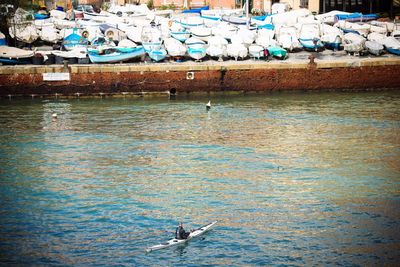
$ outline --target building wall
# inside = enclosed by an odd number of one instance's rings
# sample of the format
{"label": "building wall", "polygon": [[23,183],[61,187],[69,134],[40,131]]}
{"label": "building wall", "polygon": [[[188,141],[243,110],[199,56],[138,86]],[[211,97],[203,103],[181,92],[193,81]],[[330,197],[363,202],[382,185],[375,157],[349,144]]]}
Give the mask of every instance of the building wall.
{"label": "building wall", "polygon": [[308,9],[313,12],[315,12],[319,13],[320,9],[320,2],[317,0],[310,0],[309,3]]}
{"label": "building wall", "polygon": [[[207,5],[209,5],[211,9],[212,8],[224,7],[225,8],[235,8],[235,0],[153,0],[154,6],[157,7],[170,5],[174,4],[177,7],[185,7],[192,8],[201,7]],[[258,0],[256,1],[260,1],[262,0]]]}
{"label": "building wall", "polygon": [[98,7],[102,7],[101,6],[104,1],[102,0],[78,0],[78,4],[86,4]]}
{"label": "building wall", "polygon": [[60,6],[64,8],[65,9],[70,9],[72,6],[72,1],[70,0],[33,0],[32,3],[35,4],[42,6],[46,6],[48,9],[52,9],[58,7],[56,6]]}

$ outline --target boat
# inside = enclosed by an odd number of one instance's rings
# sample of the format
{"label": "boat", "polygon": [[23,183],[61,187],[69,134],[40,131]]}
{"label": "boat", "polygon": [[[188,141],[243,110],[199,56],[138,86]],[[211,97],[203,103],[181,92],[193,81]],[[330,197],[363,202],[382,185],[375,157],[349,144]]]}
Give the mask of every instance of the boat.
{"label": "boat", "polygon": [[267,48],[268,51],[268,55],[270,55],[274,57],[282,60],[287,58],[287,51],[281,47],[279,46],[271,46]]}
{"label": "boat", "polygon": [[[334,10],[326,13],[316,15],[315,18],[322,23],[328,24],[329,25],[333,25],[335,22],[335,15],[348,15],[352,13],[342,11]],[[337,23],[337,20],[336,21]]]}
{"label": "boat", "polygon": [[368,40],[365,43],[365,47],[367,48],[368,52],[374,55],[378,56],[382,54],[384,50],[384,46],[376,41],[372,41]]}
{"label": "boat", "polygon": [[276,36],[277,42],[281,47],[289,51],[301,50],[299,49],[303,48],[298,39],[297,31],[295,27],[291,26],[283,26],[278,29],[277,30]]}
{"label": "boat", "polygon": [[391,36],[395,38],[400,41],[400,25],[396,24],[395,25],[391,33]]}
{"label": "boat", "polygon": [[104,34],[107,38],[112,40],[118,42],[127,38],[127,34],[123,31],[113,27],[109,27],[111,28],[106,29],[104,33]]}
{"label": "boat", "polygon": [[78,5],[75,10],[76,11],[84,12],[83,13],[83,18],[86,20],[95,20],[100,18],[99,22],[100,21],[104,21],[104,17],[105,18],[109,17],[106,14],[102,13],[96,13],[92,5]]}
{"label": "boat", "polygon": [[102,46],[93,47],[89,47],[88,46],[87,51],[89,54],[93,54],[100,55],[105,54],[113,52],[124,53],[131,53],[137,51],[137,46],[129,47],[112,46],[106,45],[100,45]]}
{"label": "boat", "polygon": [[138,46],[134,48],[133,47],[131,52],[121,52],[117,49],[113,48],[106,49],[103,53],[91,53],[93,52],[88,53],[89,58],[92,63],[114,63],[126,61],[143,56],[144,54],[145,56],[145,51],[142,46]]}
{"label": "boat", "polygon": [[205,57],[206,55],[206,44],[204,41],[194,37],[191,37],[185,41],[185,44],[188,46],[187,51],[190,57],[191,57],[197,61]]}
{"label": "boat", "polygon": [[382,42],[378,40],[385,39],[387,36],[386,35],[381,33],[371,32],[367,37],[368,40],[373,41],[377,41],[382,44]]}
{"label": "boat", "polygon": [[323,48],[323,45],[320,38],[320,34],[321,32],[319,23],[305,23],[307,24],[302,24],[298,27],[300,28],[299,33],[299,41],[304,48],[308,50],[312,50],[317,51],[322,48]]}
{"label": "boat", "polygon": [[354,33],[362,35],[365,37],[369,34],[371,27],[371,25],[367,23],[358,23],[350,22],[345,20],[341,20],[334,24],[335,27],[337,27],[345,33]]}
{"label": "boat", "polygon": [[69,63],[78,63],[78,59],[86,59],[87,57],[87,52],[86,48],[82,47],[75,47],[75,48],[69,51],[64,51],[54,50],[51,52],[55,57],[55,61],[61,63],[64,61],[62,60],[68,60]]}
{"label": "boat", "polygon": [[56,43],[63,38],[59,35],[58,30],[51,26],[45,26],[47,27],[43,27],[39,32],[39,36],[41,40],[51,43]]}
{"label": "boat", "polygon": [[144,48],[146,52],[149,52],[153,50],[158,50],[160,49],[162,44],[161,31],[157,27],[153,26],[142,27],[141,37],[141,41]]}
{"label": "boat", "polygon": [[188,29],[192,28],[193,27],[200,26],[204,25],[204,20],[199,16],[188,16],[186,17],[180,18],[175,20],[174,22],[180,24],[183,28]]}
{"label": "boat", "polygon": [[381,28],[382,29],[377,32],[386,33],[391,33],[395,30],[398,23],[396,23],[389,21],[381,21],[373,20],[375,21],[371,21],[368,23],[372,26],[371,28],[371,32],[376,31],[376,27],[375,29],[374,26],[377,26]]}
{"label": "boat", "polygon": [[183,244],[194,238],[199,236],[205,233],[211,229],[217,222],[218,221],[213,221],[215,222],[210,223],[199,228],[191,232],[187,239],[178,239],[174,238],[170,240],[160,244],[146,248],[146,252],[150,252],[170,247]]}
{"label": "boat", "polygon": [[11,47],[6,45],[2,45],[1,47],[0,45],[0,63],[5,64],[28,64],[30,63],[30,59],[34,56],[34,52],[30,50],[20,49],[15,47]]}
{"label": "boat", "polygon": [[180,30],[182,31],[170,31],[170,35],[174,38],[179,41],[184,42],[190,37],[190,32],[189,32],[184,29]]}
{"label": "boat", "polygon": [[115,3],[117,1],[111,1],[111,4],[108,10],[109,13],[115,14],[119,16],[129,16],[137,18],[144,17],[150,14],[151,12],[146,4],[139,4],[141,5],[135,4],[126,4],[123,6],[119,5]]}
{"label": "boat", "polygon": [[34,13],[34,16],[35,20],[42,20],[47,19],[51,16],[50,15],[46,13],[47,14],[43,13]]}
{"label": "boat", "polygon": [[181,24],[176,22],[172,22],[171,26],[169,28],[171,38],[172,37],[178,40],[178,41],[185,42],[190,36],[190,32],[185,29]]}
{"label": "boat", "polygon": [[228,41],[224,38],[220,36],[213,36],[209,38],[208,43],[208,48],[206,49],[206,53],[211,57],[215,57],[219,59],[220,60],[222,60],[222,58],[227,56],[227,49]]}
{"label": "boat", "polygon": [[205,16],[209,17],[218,18],[219,21],[223,15],[230,15],[239,16],[237,17],[243,16],[244,12],[243,8],[237,9],[219,8],[214,8],[216,9],[205,10],[201,10],[201,16]]}
{"label": "boat", "polygon": [[65,37],[63,41],[63,45],[66,50],[71,50],[77,47],[87,47],[88,43],[88,41],[85,37],[78,34],[78,29],[76,28],[74,28],[72,33]]}
{"label": "boat", "polygon": [[53,19],[43,19],[41,20],[35,20],[34,19],[33,24],[37,30],[39,30],[45,27],[54,27]]}
{"label": "boat", "polygon": [[19,41],[30,44],[37,40],[39,37],[39,35],[35,26],[31,24],[27,23],[25,23],[20,24],[16,24],[12,25],[9,29],[9,33],[12,39],[13,38],[14,38]]}
{"label": "boat", "polygon": [[287,12],[275,14],[272,16],[266,18],[270,18],[272,23],[277,27],[280,25],[290,26],[294,26],[298,23],[298,19],[301,17],[305,17],[310,15],[311,13],[312,12],[307,9],[302,8],[304,9],[292,10]]}
{"label": "boat", "polygon": [[250,57],[254,58],[255,59],[259,59],[265,57],[266,55],[264,47],[261,46],[256,44],[253,44],[249,46],[249,51]]}
{"label": "boat", "polygon": [[122,40],[118,43],[118,47],[121,48],[133,48],[137,47],[137,44],[134,42],[128,39],[124,39]]}
{"label": "boat", "polygon": [[55,9],[50,11],[50,17],[54,19],[64,20],[66,17],[66,12],[59,10],[58,10]]}
{"label": "boat", "polygon": [[290,10],[290,7],[288,3],[274,3],[273,5],[272,3],[271,9],[271,13],[273,14],[284,13]]}
{"label": "boat", "polygon": [[193,37],[195,37],[204,41],[207,42],[209,37],[212,35],[212,29],[204,26],[198,26],[196,27],[192,27],[190,30],[191,33]]}
{"label": "boat", "polygon": [[0,33],[0,46],[6,45],[7,43],[5,35],[1,32]]}
{"label": "boat", "polygon": [[245,24],[249,23],[249,19],[245,17],[241,17],[232,15],[223,15],[221,18],[221,20],[227,22],[231,24],[238,25],[247,25]]}
{"label": "boat", "polygon": [[354,33],[347,33],[345,34],[344,35],[344,39],[343,46],[345,51],[349,53],[354,53],[357,55],[359,55],[364,49],[364,45],[366,41],[366,38],[358,34]]}
{"label": "boat", "polygon": [[275,33],[274,30],[267,29],[263,28],[264,29],[259,29],[257,32],[255,43],[266,48],[268,47],[276,44],[276,42],[274,38]]}
{"label": "boat", "polygon": [[77,22],[79,22],[79,20],[77,21],[71,21],[63,19],[60,19],[52,18],[54,26],[58,29],[60,30],[65,29],[75,28],[78,27]]}
{"label": "boat", "polygon": [[337,14],[334,16],[335,22],[339,21],[358,22],[364,22],[378,19],[380,17],[376,14],[365,14],[365,15],[361,13],[351,13],[349,14]]}
{"label": "boat", "polygon": [[174,38],[170,37],[164,40],[164,44],[167,51],[170,56],[175,57],[183,56],[186,54],[187,48],[178,40]]}
{"label": "boat", "polygon": [[227,52],[228,56],[233,57],[237,62],[238,58],[245,59],[248,55],[248,50],[246,46],[242,43],[238,42],[234,42],[232,43],[227,45]]}
{"label": "boat", "polygon": [[322,30],[321,37],[321,41],[324,45],[326,48],[334,50],[339,50],[341,46],[343,38],[343,33],[336,27],[326,24],[321,24],[321,32]]}
{"label": "boat", "polygon": [[202,20],[203,18],[204,24],[205,26],[210,28],[219,24],[220,23],[220,19],[219,17],[205,16],[201,15]]}
{"label": "boat", "polygon": [[400,41],[394,37],[392,36],[391,36],[384,38],[381,42],[381,44],[383,44],[385,48],[389,53],[397,55],[400,55]]}
{"label": "boat", "polygon": [[125,32],[127,36],[127,38],[133,41],[138,43],[141,42],[141,38],[142,28],[134,26],[130,26],[125,29]]}
{"label": "boat", "polygon": [[155,49],[147,52],[150,58],[156,62],[158,62],[164,60],[167,54],[167,53],[163,46],[162,45],[159,49]]}
{"label": "boat", "polygon": [[248,29],[244,27],[239,27],[239,29],[236,34],[240,36],[242,40],[244,45],[247,47],[253,43],[255,41],[256,37],[256,31],[253,31]]}
{"label": "boat", "polygon": [[196,8],[185,10],[182,11],[183,14],[191,13],[195,13],[202,14],[200,13],[204,10],[209,10],[209,6],[205,6],[197,8]]}
{"label": "boat", "polygon": [[226,22],[222,22],[217,25],[213,27],[212,28],[212,34],[215,36],[220,36],[228,40],[230,40],[232,35],[236,34],[238,30],[238,27],[234,25],[230,24]]}

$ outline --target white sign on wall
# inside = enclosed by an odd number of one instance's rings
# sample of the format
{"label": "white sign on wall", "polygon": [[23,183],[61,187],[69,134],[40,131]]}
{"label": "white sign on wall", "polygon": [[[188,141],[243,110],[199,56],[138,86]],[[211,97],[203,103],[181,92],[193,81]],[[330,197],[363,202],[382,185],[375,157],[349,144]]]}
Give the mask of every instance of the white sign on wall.
{"label": "white sign on wall", "polygon": [[69,81],[70,79],[70,73],[68,72],[64,73],[43,73],[43,81]]}

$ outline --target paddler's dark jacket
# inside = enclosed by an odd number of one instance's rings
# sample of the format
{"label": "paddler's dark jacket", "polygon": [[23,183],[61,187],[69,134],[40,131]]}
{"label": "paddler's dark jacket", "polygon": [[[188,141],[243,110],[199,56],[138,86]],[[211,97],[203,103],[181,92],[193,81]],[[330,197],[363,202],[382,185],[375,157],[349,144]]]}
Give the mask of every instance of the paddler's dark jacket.
{"label": "paddler's dark jacket", "polygon": [[174,238],[179,239],[187,239],[190,234],[190,232],[185,232],[184,228],[182,226],[178,226],[176,229],[176,237]]}

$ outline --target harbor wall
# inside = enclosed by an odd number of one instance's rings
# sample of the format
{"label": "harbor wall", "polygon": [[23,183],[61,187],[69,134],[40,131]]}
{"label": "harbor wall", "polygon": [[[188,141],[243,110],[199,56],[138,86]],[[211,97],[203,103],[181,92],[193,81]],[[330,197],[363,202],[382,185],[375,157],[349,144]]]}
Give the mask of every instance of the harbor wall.
{"label": "harbor wall", "polygon": [[264,62],[256,61],[202,62],[170,63],[154,64],[150,63],[99,65],[92,64],[81,65],[19,66],[0,66],[0,98],[23,96],[27,97],[40,96],[48,97],[56,96],[95,96],[118,95],[175,94],[239,91],[246,92],[253,91],[262,92],[286,90],[363,90],[386,89],[400,89],[400,59],[394,58],[383,58],[356,60],[329,61],[289,62],[284,61]]}

